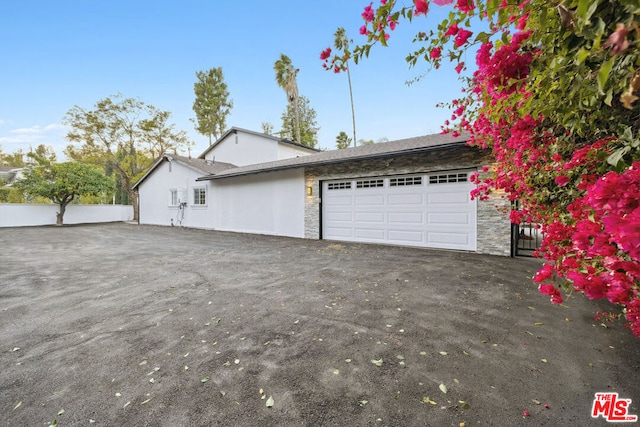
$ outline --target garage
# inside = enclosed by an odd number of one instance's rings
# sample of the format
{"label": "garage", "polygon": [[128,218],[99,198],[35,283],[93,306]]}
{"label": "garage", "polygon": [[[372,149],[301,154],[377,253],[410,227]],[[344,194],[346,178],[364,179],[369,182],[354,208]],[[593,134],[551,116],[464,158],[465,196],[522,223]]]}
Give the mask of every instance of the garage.
{"label": "garage", "polygon": [[321,201],[322,211],[322,238],[328,240],[393,244],[407,246],[476,251],[477,237],[477,209],[475,200],[471,200],[470,193],[475,186],[469,179],[470,171],[453,171],[424,174],[400,175],[323,181]]}

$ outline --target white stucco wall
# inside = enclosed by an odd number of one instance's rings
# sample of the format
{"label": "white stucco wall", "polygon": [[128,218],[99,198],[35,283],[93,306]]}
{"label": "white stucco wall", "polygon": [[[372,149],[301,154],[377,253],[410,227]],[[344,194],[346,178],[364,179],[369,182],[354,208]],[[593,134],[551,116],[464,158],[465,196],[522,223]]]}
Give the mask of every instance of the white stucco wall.
{"label": "white stucco wall", "polygon": [[230,134],[205,155],[205,159],[211,160],[215,158],[215,161],[230,163],[238,166],[242,166],[278,160],[278,156],[277,141],[269,138],[265,138],[255,135],[238,131],[240,132]]}
{"label": "white stucco wall", "polygon": [[304,237],[304,208],[305,192],[304,173],[302,169],[297,169],[212,181],[212,191],[215,202],[216,229],[220,230],[295,237]]}
{"label": "white stucco wall", "polygon": [[[0,204],[0,227],[14,227],[31,226],[52,225],[56,224],[57,214],[59,211],[59,205],[55,204]],[[130,205],[80,205],[72,204],[67,206],[63,220],[64,224],[76,224],[129,221],[133,219],[133,207]]]}
{"label": "white stucco wall", "polygon": [[299,157],[305,156],[310,154],[314,154],[316,152],[306,150],[302,148],[288,144],[280,143],[278,146],[278,160],[283,159]]}
{"label": "white stucco wall", "polygon": [[[164,161],[159,164],[154,172],[146,178],[139,187],[140,205],[139,219],[141,224],[170,225],[172,220],[175,225],[202,228],[214,228],[212,217],[208,212],[211,201],[210,182],[199,182],[195,181],[203,174],[174,162]],[[207,192],[206,198],[207,206],[193,206],[193,189],[197,187],[205,187]],[[170,206],[170,189],[176,189],[181,198],[186,198],[187,206],[182,210],[177,206]]]}

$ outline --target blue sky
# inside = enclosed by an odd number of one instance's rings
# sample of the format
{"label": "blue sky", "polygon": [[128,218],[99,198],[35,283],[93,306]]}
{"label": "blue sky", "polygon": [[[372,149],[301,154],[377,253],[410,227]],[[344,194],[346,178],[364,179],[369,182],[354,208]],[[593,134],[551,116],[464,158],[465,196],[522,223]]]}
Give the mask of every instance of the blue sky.
{"label": "blue sky", "polygon": [[[170,112],[177,129],[185,130],[196,144],[192,154],[200,154],[208,145],[207,138],[197,133],[189,119],[195,117],[192,109],[196,71],[222,66],[234,106],[226,124],[258,131],[263,121],[271,122],[279,131],[287,97],[275,82],[273,64],[283,52],[299,67],[298,81],[299,92],[307,97],[318,115],[320,148],[333,149],[339,131],[351,132],[351,115],[346,74],[336,74],[323,70],[319,58],[320,51],[332,44],[334,31],[341,25],[356,43],[364,41],[357,31],[363,23],[360,15],[367,1],[353,0],[302,1],[286,0],[230,2],[195,0],[167,1],[80,0],[34,1],[5,1],[0,8],[0,145],[5,152],[26,151],[40,144],[52,145],[60,157],[67,143],[61,122],[66,112],[76,105],[89,109],[99,100],[117,93],[136,98]],[[417,31],[435,27],[439,21],[433,10],[430,16],[417,18],[412,25],[404,21],[392,35],[389,48],[375,48],[370,58],[351,68],[357,123],[358,139],[397,139],[439,132],[450,112],[434,106],[460,96],[460,83],[450,69],[435,70],[417,84],[408,87],[405,82],[425,72],[425,67],[410,69],[403,58],[415,47],[410,41]]]}

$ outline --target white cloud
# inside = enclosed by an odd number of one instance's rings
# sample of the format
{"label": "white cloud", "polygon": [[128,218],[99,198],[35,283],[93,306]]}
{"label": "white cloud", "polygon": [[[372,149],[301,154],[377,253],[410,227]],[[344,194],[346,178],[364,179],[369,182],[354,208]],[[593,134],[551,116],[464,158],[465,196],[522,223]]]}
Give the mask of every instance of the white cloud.
{"label": "white cloud", "polygon": [[44,126],[37,125],[27,128],[20,128],[9,130],[5,132],[0,132],[0,144],[3,148],[5,152],[14,152],[20,149],[24,152],[28,152],[30,149],[42,144],[52,147],[58,156],[58,160],[64,159],[63,151],[68,143],[65,139],[66,127],[58,123],[54,123]]}

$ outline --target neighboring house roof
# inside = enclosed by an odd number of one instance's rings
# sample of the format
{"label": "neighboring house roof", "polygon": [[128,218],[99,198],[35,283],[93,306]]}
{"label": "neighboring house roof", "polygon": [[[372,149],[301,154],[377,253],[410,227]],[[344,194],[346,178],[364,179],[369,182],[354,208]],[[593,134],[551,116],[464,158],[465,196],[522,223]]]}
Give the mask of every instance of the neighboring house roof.
{"label": "neighboring house roof", "polygon": [[171,154],[165,154],[156,161],[142,178],[135,183],[132,188],[135,188],[141,184],[147,177],[151,175],[156,168],[164,161],[174,162],[191,169],[201,174],[215,174],[231,168],[235,168],[235,165],[228,163],[213,161],[197,158],[191,158],[183,156]]}
{"label": "neighboring house roof", "polygon": [[6,187],[10,187],[18,178],[22,176],[23,167],[7,166],[0,166],[0,180],[6,181],[5,184]]}
{"label": "neighboring house roof", "polygon": [[259,173],[310,166],[314,166],[369,159],[385,158],[434,150],[463,146],[468,139],[468,135],[464,135],[454,138],[450,135],[435,134],[404,139],[382,143],[371,144],[339,150],[332,150],[306,156],[232,168],[223,171],[217,172],[198,178],[199,181],[220,179]]}
{"label": "neighboring house roof", "polygon": [[210,146],[201,154],[197,157],[200,159],[204,159],[207,153],[219,144],[229,135],[233,133],[241,132],[269,139],[285,144],[315,152],[321,152],[321,150],[314,148],[292,141],[263,133],[253,131],[237,127],[234,126],[227,131],[215,142]]}

